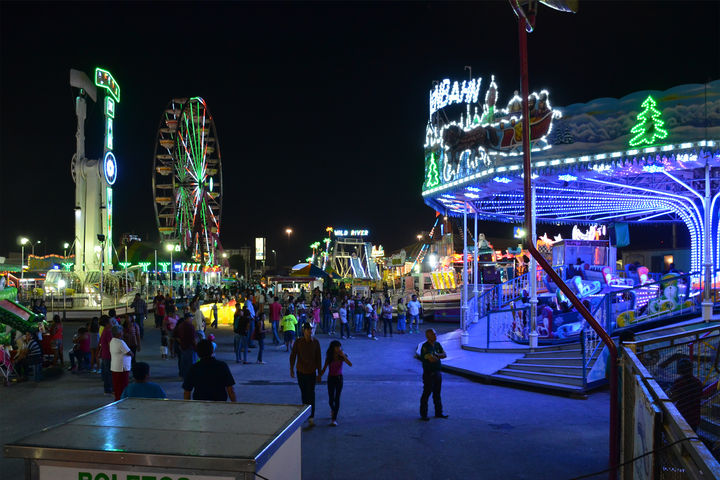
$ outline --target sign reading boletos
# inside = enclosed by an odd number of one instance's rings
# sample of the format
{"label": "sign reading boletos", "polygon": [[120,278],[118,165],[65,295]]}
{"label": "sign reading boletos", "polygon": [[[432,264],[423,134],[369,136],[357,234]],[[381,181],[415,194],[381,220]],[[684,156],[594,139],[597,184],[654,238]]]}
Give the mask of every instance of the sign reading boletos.
{"label": "sign reading boletos", "polygon": [[66,467],[41,465],[39,468],[39,476],[40,480],[234,480],[234,477],[224,476],[215,476],[174,473],[140,472],[141,471],[121,471],[112,469],[91,469],[80,467]]}

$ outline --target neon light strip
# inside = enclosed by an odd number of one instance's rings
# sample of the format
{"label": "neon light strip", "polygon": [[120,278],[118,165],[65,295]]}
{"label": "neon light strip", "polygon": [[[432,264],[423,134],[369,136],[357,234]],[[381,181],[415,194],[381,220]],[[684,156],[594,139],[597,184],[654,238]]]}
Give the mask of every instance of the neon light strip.
{"label": "neon light strip", "polygon": [[[422,192],[422,196],[427,196],[433,193],[446,190],[454,186],[467,183],[468,180],[482,177],[492,173],[492,168],[491,171],[486,173],[482,172],[478,172],[442,185],[437,186]],[[716,142],[706,141],[699,141],[697,142],[688,142],[677,145],[673,144],[662,146],[661,151],[666,152],[672,150],[684,150],[692,148],[693,146],[697,147],[714,146]],[[640,152],[635,149],[631,149],[624,152],[614,152],[610,154],[610,158],[615,159],[619,159],[624,156],[629,157],[637,156]],[[583,156],[565,158],[562,162],[566,163],[585,162],[591,160],[590,156],[582,155]],[[534,162],[532,167],[546,167],[551,160]],[[607,154],[599,154],[594,157],[598,160],[607,158]],[[519,164],[520,169],[523,164]]]}

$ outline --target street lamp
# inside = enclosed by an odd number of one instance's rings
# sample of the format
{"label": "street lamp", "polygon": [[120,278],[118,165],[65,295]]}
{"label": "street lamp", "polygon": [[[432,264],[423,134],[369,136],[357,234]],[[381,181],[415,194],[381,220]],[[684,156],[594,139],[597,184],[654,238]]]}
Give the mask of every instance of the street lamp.
{"label": "street lamp", "polygon": [[416,237],[418,241],[422,240],[423,236],[422,234],[418,234],[417,236],[416,234]]}
{"label": "street lamp", "polygon": [[285,233],[287,234],[288,238],[288,243],[290,239],[290,236],[293,232],[294,231],[290,228],[286,228]]}
{"label": "street lamp", "polygon": [[21,249],[21,289],[22,287],[22,283],[24,279],[24,250],[25,246],[29,241],[27,238],[23,237],[20,239]]}
{"label": "street lamp", "polygon": [[170,243],[166,244],[166,249],[170,254],[170,282],[171,294],[171,298],[174,296],[173,281],[174,266],[173,263],[173,255],[174,245]]}
{"label": "street lamp", "polygon": [[67,249],[69,248],[70,244],[67,242],[66,241],[63,245],[64,251],[64,257],[67,257]]}

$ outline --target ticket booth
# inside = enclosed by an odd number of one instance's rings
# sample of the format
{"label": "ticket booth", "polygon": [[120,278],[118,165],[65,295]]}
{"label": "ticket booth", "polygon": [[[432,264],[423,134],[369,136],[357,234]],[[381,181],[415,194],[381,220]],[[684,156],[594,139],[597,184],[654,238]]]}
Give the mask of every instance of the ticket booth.
{"label": "ticket booth", "polygon": [[310,416],[310,407],[302,405],[276,405],[130,398],[115,402],[5,445],[5,457],[25,458],[25,480],[248,480],[263,477],[271,479],[301,479],[301,425]]}

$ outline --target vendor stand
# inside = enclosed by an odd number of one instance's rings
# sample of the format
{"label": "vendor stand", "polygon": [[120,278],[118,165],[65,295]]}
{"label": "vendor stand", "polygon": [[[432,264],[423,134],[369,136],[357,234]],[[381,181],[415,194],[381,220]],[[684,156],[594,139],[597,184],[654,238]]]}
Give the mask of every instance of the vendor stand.
{"label": "vendor stand", "polygon": [[272,480],[302,478],[301,457],[301,425],[309,415],[310,407],[301,405],[277,405],[128,398],[102,407],[4,446],[4,457],[25,458],[25,480],[226,480],[255,479],[255,474]]}

